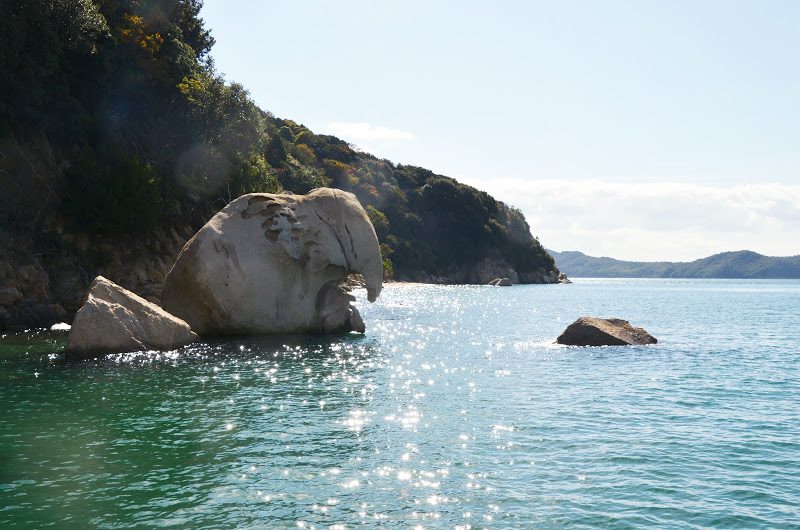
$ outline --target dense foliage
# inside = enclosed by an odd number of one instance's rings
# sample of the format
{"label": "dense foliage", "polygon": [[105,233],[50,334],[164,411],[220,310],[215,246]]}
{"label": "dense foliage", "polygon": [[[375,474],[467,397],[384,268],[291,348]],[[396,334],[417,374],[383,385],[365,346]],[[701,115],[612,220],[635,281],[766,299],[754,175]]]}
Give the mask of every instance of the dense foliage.
{"label": "dense foliage", "polygon": [[209,52],[214,42],[199,16],[201,0],[4,0],[0,5],[0,87],[0,226],[11,231],[40,231],[46,220],[56,217],[71,230],[89,233],[138,234],[169,223],[190,210],[214,210],[240,194],[254,191],[303,193],[318,186],[331,186],[354,192],[366,208],[380,238],[387,271],[406,277],[418,277],[418,273],[443,274],[489,257],[501,259],[520,272],[553,270],[553,260],[532,236],[523,216],[485,193],[417,167],[394,164],[357,151],[336,137],[315,134],[296,122],[277,118],[257,108],[241,85],[226,83],[214,68]]}
{"label": "dense foliage", "polygon": [[769,257],[750,251],[725,252],[690,262],[642,262],[624,261],[606,257],[592,257],[576,251],[555,252],[550,251],[555,258],[560,270],[571,276],[578,277],[674,278],[779,279],[791,279],[800,278],[800,256],[782,257]]}

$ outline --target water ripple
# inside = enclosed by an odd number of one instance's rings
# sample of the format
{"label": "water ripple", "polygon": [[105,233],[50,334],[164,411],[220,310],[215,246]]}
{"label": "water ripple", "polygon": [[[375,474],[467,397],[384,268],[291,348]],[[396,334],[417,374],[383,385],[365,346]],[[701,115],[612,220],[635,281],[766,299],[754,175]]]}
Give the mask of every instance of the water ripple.
{"label": "water ripple", "polygon": [[[231,339],[200,343],[175,352],[127,354],[96,362],[65,363],[59,357],[65,334],[52,332],[0,338],[0,524],[1,528],[76,527],[125,528],[134,526],[350,528],[354,527],[493,528],[800,528],[800,350],[800,282],[637,281],[589,280],[566,286],[484,287],[390,286],[376,305],[366,305],[363,291],[356,294],[369,330],[367,336]],[[647,328],[661,340],[653,347],[583,349],[554,345],[554,337],[580,314],[623,317]]]}

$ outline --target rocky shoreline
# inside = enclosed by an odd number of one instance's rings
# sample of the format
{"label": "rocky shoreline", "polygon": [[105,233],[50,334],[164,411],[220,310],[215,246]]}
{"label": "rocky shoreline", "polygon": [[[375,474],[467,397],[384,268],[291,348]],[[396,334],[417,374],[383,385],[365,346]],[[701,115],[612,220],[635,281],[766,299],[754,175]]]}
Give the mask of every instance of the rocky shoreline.
{"label": "rocky shoreline", "polygon": [[556,270],[548,271],[540,269],[529,272],[517,272],[514,267],[500,257],[483,258],[483,260],[472,266],[456,268],[445,275],[433,275],[421,270],[417,275],[395,278],[399,281],[418,283],[450,285],[485,285],[497,278],[508,278],[512,284],[545,284],[564,283],[565,276]]}
{"label": "rocky shoreline", "polygon": [[[61,227],[50,228],[46,233],[49,248],[42,250],[42,243],[20,237],[13,238],[6,235],[0,243],[0,331],[17,331],[47,327],[59,322],[71,322],[84,301],[94,277],[102,276],[160,306],[164,279],[182,248],[202,224],[180,223],[166,230],[156,229],[149,236],[139,238],[85,235],[73,233]],[[474,266],[455,269],[446,275],[433,275],[422,271],[410,277],[399,276],[396,281],[435,284],[471,284],[484,285],[496,277],[509,278],[513,284],[545,284],[564,283],[558,272],[539,270],[520,274],[501,258],[486,258]]]}
{"label": "rocky shoreline", "polygon": [[104,276],[156,304],[160,304],[164,279],[180,249],[197,230],[189,224],[181,224],[167,230],[155,230],[148,237],[138,238],[91,237],[62,231],[48,233],[52,248],[42,251],[32,242],[23,238],[9,238],[0,245],[0,331],[16,331],[46,327],[59,322],[70,322],[86,298],[92,280],[98,276]]}

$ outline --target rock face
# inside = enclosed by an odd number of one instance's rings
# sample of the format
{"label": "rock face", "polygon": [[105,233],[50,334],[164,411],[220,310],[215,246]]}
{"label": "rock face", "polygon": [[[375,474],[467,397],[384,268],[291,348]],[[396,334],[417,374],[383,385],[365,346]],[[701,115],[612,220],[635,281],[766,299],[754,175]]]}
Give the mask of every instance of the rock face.
{"label": "rock face", "polygon": [[197,335],[191,331],[189,325],[148,301],[99,275],[92,283],[87,299],[75,316],[68,338],[67,354],[68,358],[86,358],[101,354],[148,350],[171,350],[192,342],[197,339]]}
{"label": "rock face", "polygon": [[321,188],[304,195],[247,194],[233,201],[217,214],[187,242],[165,280],[162,296],[164,308],[190,324],[193,330],[202,335],[227,334],[262,334],[327,333],[365,330],[359,313],[349,304],[354,298],[339,286],[349,273],[362,273],[370,301],[374,301],[382,290],[383,266],[378,240],[366,213],[354,195],[337,189]]}
{"label": "rock face", "polygon": [[0,288],[0,305],[6,306],[14,303],[23,298],[23,296],[17,288],[12,287],[8,288]]}
{"label": "rock face", "polygon": [[529,272],[519,272],[501,257],[486,257],[474,266],[455,272],[447,278],[443,278],[443,283],[465,283],[486,284],[494,279],[503,278],[508,278],[513,285],[522,284],[538,284],[557,283],[559,274],[555,271],[536,270]]}
{"label": "rock face", "polygon": [[590,317],[581,317],[570,325],[566,329],[557,339],[557,343],[566,345],[587,346],[630,345],[655,344],[658,340],[642,328],[633,327],[628,321],[617,319],[606,319]]}
{"label": "rock face", "polygon": [[[48,327],[53,324],[66,319],[67,314],[62,306],[53,302],[49,296],[50,292],[48,275],[40,265],[36,264],[20,265],[16,267],[5,261],[0,261],[0,330],[9,329],[17,331],[39,327]],[[0,256],[5,257],[1,248]]]}
{"label": "rock face", "polygon": [[41,253],[36,244],[26,236],[0,231],[0,331],[18,331],[37,328],[48,328],[56,322],[71,322],[85,300],[93,279],[97,276],[102,276],[136,293],[151,302],[160,305],[164,278],[184,244],[213,213],[199,207],[183,213],[181,222],[168,229],[158,228],[146,234],[121,238],[117,235],[87,235],[70,231],[58,218],[48,218],[42,221],[41,231],[58,251]]}

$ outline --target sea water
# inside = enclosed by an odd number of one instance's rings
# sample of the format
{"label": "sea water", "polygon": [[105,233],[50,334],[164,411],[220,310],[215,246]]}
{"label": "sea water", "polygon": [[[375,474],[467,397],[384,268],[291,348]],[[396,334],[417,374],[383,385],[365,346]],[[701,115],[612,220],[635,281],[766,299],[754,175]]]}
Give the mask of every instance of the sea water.
{"label": "sea water", "polygon": [[[199,343],[175,352],[126,354],[99,361],[70,363],[62,359],[65,334],[31,333],[0,338],[0,528],[139,528],[800,528],[800,281],[648,280],[583,280],[567,285],[499,287],[406,285],[387,286],[377,303],[368,305],[363,292],[356,292],[368,333],[334,338],[237,338]],[[656,335],[657,346],[580,348],[553,345],[556,336],[581,315],[624,318]]]}

